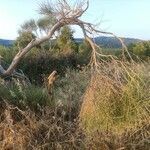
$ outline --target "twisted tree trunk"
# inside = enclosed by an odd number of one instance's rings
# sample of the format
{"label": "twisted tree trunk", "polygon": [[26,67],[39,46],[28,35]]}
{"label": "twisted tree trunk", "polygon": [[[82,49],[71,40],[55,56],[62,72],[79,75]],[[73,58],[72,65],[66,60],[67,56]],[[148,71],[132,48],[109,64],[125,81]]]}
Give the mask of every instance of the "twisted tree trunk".
{"label": "twisted tree trunk", "polygon": [[[124,49],[127,51],[125,46],[121,39],[117,37],[113,34],[114,33],[100,31],[95,29],[93,24],[85,22],[79,19],[85,12],[88,9],[89,5],[89,1],[87,0],[84,4],[82,1],[73,7],[72,7],[64,0],[60,0],[57,2],[59,2],[57,7],[55,10],[51,11],[49,9],[50,4],[46,5],[44,2],[43,8],[41,5],[41,12],[42,10],[45,15],[53,16],[52,15],[56,18],[57,22],[53,25],[47,34],[47,35],[41,38],[34,39],[24,48],[20,50],[19,51],[16,55],[12,61],[12,62],[9,67],[5,70],[3,66],[0,63],[0,77],[6,77],[8,76],[18,74],[14,71],[17,67],[17,66],[26,54],[34,47],[41,44],[46,41],[50,39],[54,34],[56,31],[60,30],[60,28],[66,25],[75,25],[79,26],[82,30],[85,38],[89,43],[91,45],[92,53],[91,60],[93,65],[97,68],[97,64],[96,55],[103,56],[96,52],[97,47],[98,47],[88,35],[89,34],[97,33],[108,34],[115,36],[120,41]],[[85,6],[86,3],[86,8]]]}

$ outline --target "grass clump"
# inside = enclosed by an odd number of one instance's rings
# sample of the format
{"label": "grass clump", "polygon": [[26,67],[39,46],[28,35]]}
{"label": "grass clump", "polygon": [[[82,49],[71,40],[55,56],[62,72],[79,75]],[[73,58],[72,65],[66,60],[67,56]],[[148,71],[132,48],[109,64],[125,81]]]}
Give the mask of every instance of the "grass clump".
{"label": "grass clump", "polygon": [[37,109],[39,105],[40,106],[51,105],[52,103],[51,99],[49,98],[47,90],[41,87],[36,86],[32,85],[23,85],[20,81],[13,79],[12,81],[4,82],[1,78],[0,91],[0,99],[1,101],[6,100],[13,104],[22,108],[28,106],[32,109]]}
{"label": "grass clump", "polygon": [[78,113],[79,112],[82,101],[82,97],[84,92],[85,92],[87,86],[90,78],[90,74],[88,69],[84,68],[81,68],[84,70],[73,70],[67,69],[66,73],[64,77],[58,78],[58,79],[55,84],[54,89],[54,101],[56,102],[56,106],[57,106],[61,108],[62,106],[64,113],[69,114],[71,115],[67,116],[71,119],[74,115],[74,118]]}
{"label": "grass clump", "polygon": [[100,71],[91,78],[91,82],[86,90],[80,114],[80,118],[83,126],[85,127],[86,131],[90,132],[94,130],[101,130],[105,131],[109,129],[115,132],[122,133],[125,129],[135,127],[136,123],[142,121],[149,120],[150,96],[150,87],[149,78],[150,76],[148,71],[147,73],[144,71],[148,70],[145,65],[133,64],[129,64],[120,62],[116,63],[117,62],[113,62],[108,64],[104,67],[102,66]]}

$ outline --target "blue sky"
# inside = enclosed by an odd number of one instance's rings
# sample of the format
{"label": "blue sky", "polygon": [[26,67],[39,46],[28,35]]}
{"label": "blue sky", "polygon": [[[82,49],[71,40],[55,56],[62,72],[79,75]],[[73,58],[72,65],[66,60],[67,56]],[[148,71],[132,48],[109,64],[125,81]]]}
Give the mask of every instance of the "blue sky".
{"label": "blue sky", "polygon": [[[101,19],[101,23],[100,28],[105,31],[109,31],[114,33],[118,36],[123,37],[130,37],[143,39],[150,40],[150,0],[90,0],[90,6],[88,10],[82,18],[84,20],[86,20],[90,22],[95,23],[99,22]],[[30,19],[31,18],[38,18],[39,16],[37,12],[38,6],[38,2],[43,1],[41,0],[0,0],[0,38],[11,39],[15,39],[17,36],[17,29],[18,31],[20,25],[26,20]],[[81,36],[81,32],[78,28],[74,28],[77,29],[75,34],[76,38]]]}

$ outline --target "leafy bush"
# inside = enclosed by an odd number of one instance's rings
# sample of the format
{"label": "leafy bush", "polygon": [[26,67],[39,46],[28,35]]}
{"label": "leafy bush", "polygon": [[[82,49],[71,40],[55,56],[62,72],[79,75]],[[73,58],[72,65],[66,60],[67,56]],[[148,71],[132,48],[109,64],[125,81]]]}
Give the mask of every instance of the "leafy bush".
{"label": "leafy bush", "polygon": [[150,59],[150,42],[148,41],[144,41],[146,42],[134,43],[136,44],[130,44],[128,47],[130,53],[131,51],[131,53],[136,59],[135,55],[142,59],[146,60]]}
{"label": "leafy bush", "polygon": [[[66,55],[68,56],[60,55],[55,55],[55,52],[43,49],[37,48],[33,48],[25,57],[20,63],[18,67],[20,69],[24,72],[25,76],[26,75],[28,76],[32,83],[37,84],[42,84],[43,82],[43,77],[46,75],[50,74],[52,71],[57,70],[58,73],[62,75],[64,74],[67,68],[76,68],[77,64],[77,57],[76,59],[75,55]],[[0,47],[0,53],[3,58],[2,61],[4,67],[7,68],[12,61],[14,57],[18,50],[14,45],[13,47],[9,48],[4,47]]]}
{"label": "leafy bush", "polygon": [[23,60],[20,65],[19,68],[21,68],[26,75],[28,76],[32,83],[37,84],[42,84],[44,76],[45,76],[49,75],[52,71],[56,70],[57,71],[59,75],[64,75],[66,71],[67,68],[74,69],[72,68],[76,68],[77,64],[76,59],[75,57],[71,55],[66,57],[64,56],[59,56],[55,57],[51,56],[51,53],[42,51],[42,53],[37,51],[37,53],[29,55],[24,59]]}
{"label": "leafy bush", "polygon": [[79,44],[79,46],[77,56],[78,63],[81,65],[86,65],[90,62],[90,58],[92,49],[89,43],[85,40],[83,42]]}
{"label": "leafy bush", "polygon": [[51,99],[50,99],[46,89],[44,89],[41,87],[30,85],[31,86],[23,85],[18,81],[14,79],[12,80],[14,81],[2,81],[2,79],[1,78],[0,89],[0,99],[1,101],[6,100],[22,108],[26,108],[24,107],[28,106],[32,109],[37,109],[38,107],[39,106],[52,105],[52,103]]}
{"label": "leafy bush", "polygon": [[27,44],[31,42],[33,38],[34,40],[35,36],[32,32],[20,32],[19,38],[18,36],[15,42],[15,45],[20,48],[25,48],[23,47],[27,46]]}
{"label": "leafy bush", "polygon": [[119,57],[121,56],[122,52],[121,48],[115,48],[117,49],[113,48],[106,48],[102,49],[102,52],[107,55],[111,55]]}
{"label": "leafy bush", "polygon": [[3,57],[2,62],[3,63],[7,63],[5,65],[9,64],[9,62],[10,64],[17,51],[15,47],[8,47],[0,46],[0,55]]}

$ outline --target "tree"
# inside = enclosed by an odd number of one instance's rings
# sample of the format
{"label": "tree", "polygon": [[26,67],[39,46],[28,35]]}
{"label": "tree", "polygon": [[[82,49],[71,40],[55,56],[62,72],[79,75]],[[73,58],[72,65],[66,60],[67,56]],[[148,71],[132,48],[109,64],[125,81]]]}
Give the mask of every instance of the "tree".
{"label": "tree", "polygon": [[133,43],[128,46],[128,49],[131,54],[135,56],[137,56],[142,59],[149,59],[150,55],[150,42],[148,41],[144,41],[146,42]]}
{"label": "tree", "polygon": [[72,54],[72,53],[77,51],[77,43],[76,43],[74,38],[73,37],[73,32],[69,26],[65,26],[61,29],[60,34],[58,37],[57,42],[60,52],[62,52],[64,54]]}
{"label": "tree", "polygon": [[20,32],[19,37],[18,36],[15,42],[15,45],[20,49],[25,47],[28,43],[31,43],[29,42],[33,40],[31,39],[35,39],[36,37],[32,32],[28,31],[23,31],[25,32]]}
{"label": "tree", "polygon": [[[41,44],[46,41],[53,37],[54,34],[64,26],[69,25],[75,25],[79,26],[82,30],[85,38],[89,43],[90,44],[92,49],[91,64],[93,67],[94,65],[96,69],[97,67],[97,62],[96,55],[101,56],[96,50],[98,46],[94,43],[90,37],[90,35],[97,33],[105,34],[109,34],[116,37],[121,43],[124,48],[125,51],[128,51],[127,50],[121,39],[117,37],[112,33],[110,32],[106,32],[99,30],[95,29],[95,27],[93,24],[83,21],[80,19],[82,15],[86,12],[89,6],[89,1],[87,0],[80,1],[73,5],[69,4],[66,0],[57,0],[58,3],[54,4],[52,4],[49,2],[44,2],[40,4],[40,7],[39,12],[46,17],[54,18],[55,20],[54,24],[51,26],[50,26],[46,35],[32,39],[24,48],[20,49],[12,61],[12,62],[9,67],[5,70],[1,64],[0,67],[0,73],[1,77],[3,77],[13,75],[15,74],[15,70],[20,62],[27,53],[34,47]],[[27,24],[29,25],[25,25],[25,28],[28,30],[32,29],[36,29],[34,25],[34,21],[32,21]],[[30,28],[30,27],[32,27],[34,28]]]}
{"label": "tree", "polygon": [[41,34],[42,34],[43,31],[45,34],[48,34],[49,28],[53,26],[51,25],[54,25],[56,21],[54,17],[45,16],[41,18],[37,21],[37,25]]}
{"label": "tree", "polygon": [[91,48],[90,44],[85,40],[79,45],[79,53],[83,54],[88,53],[90,52]]}
{"label": "tree", "polygon": [[85,64],[89,62],[91,51],[92,48],[91,47],[89,43],[85,40],[83,40],[83,42],[79,44],[78,55],[78,60],[81,64]]}

